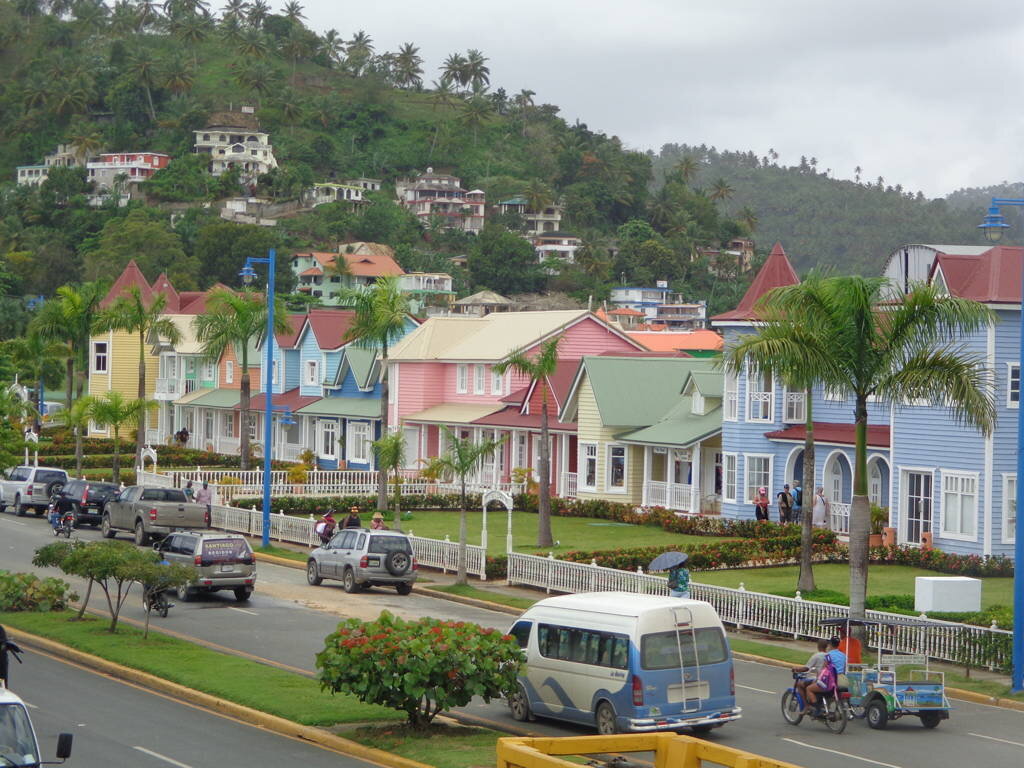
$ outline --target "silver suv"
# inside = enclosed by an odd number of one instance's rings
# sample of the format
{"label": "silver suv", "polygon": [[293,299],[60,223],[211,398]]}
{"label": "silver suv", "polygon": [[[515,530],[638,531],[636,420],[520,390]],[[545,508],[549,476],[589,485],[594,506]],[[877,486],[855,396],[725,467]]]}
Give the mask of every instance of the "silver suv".
{"label": "silver suv", "polygon": [[169,535],[154,547],[167,562],[193,566],[197,573],[196,581],[177,587],[177,597],[184,602],[190,601],[197,592],[213,592],[221,590],[232,590],[237,602],[247,602],[253,591],[256,579],[255,558],[247,541],[242,535],[201,531],[179,531]]}
{"label": "silver suv", "polygon": [[16,466],[8,472],[6,477],[0,479],[0,513],[9,506],[13,506],[17,515],[22,516],[31,508],[38,515],[43,514],[48,507],[51,496],[61,491],[69,479],[66,471],[59,468],[28,466]]}
{"label": "silver suv", "polygon": [[352,594],[370,586],[394,586],[400,596],[410,594],[417,575],[417,567],[410,541],[406,535],[399,531],[356,529],[342,529],[326,545],[315,549],[310,555],[307,564],[307,579],[310,585],[317,586],[325,579],[341,579],[345,591]]}

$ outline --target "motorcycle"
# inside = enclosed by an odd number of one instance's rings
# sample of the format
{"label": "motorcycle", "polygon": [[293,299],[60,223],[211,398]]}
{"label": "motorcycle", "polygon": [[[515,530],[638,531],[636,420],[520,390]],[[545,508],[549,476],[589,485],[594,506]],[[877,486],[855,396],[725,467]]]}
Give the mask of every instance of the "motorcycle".
{"label": "motorcycle", "polygon": [[163,618],[167,617],[170,608],[175,606],[168,600],[166,594],[163,590],[151,590],[143,588],[143,607],[147,611],[158,614]]}
{"label": "motorcycle", "polygon": [[64,536],[69,539],[75,527],[75,516],[73,512],[69,511],[58,515],[59,516],[53,524],[53,533],[55,537]]}
{"label": "motorcycle", "polygon": [[[819,694],[814,709],[807,715],[810,719],[823,722],[830,731],[839,735],[844,731],[848,720],[854,718],[850,702],[850,693],[846,687],[838,687],[832,692]],[[794,684],[783,693],[781,703],[783,717],[791,725],[798,726],[804,717],[805,699],[794,683],[801,678],[801,672],[792,673]]]}

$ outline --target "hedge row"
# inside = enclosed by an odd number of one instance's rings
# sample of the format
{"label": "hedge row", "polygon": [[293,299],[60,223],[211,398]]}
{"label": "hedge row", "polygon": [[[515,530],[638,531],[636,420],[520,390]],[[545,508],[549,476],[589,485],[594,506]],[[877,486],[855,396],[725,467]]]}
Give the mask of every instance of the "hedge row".
{"label": "hedge row", "polygon": [[[240,457],[187,449],[167,449],[158,453],[158,462],[160,467],[197,467],[223,469],[232,469],[240,467]],[[96,453],[83,455],[82,468],[108,469],[112,466],[113,455],[105,453],[101,454]],[[77,466],[74,454],[70,455],[51,455],[46,457],[40,456],[40,464],[71,470]],[[125,447],[120,456],[122,467],[132,465],[134,461],[134,445]],[[273,468],[277,470],[287,470],[295,465],[289,462],[273,461]],[[254,460],[253,468],[262,468],[262,461]]]}
{"label": "hedge row", "polygon": [[1013,561],[1009,558],[1002,556],[961,555],[944,552],[936,549],[926,550],[920,548],[900,546],[872,547],[869,551],[869,559],[871,563],[909,566],[956,575],[974,577],[1012,577],[1014,573]]}
{"label": "hedge row", "polygon": [[[285,514],[306,515],[312,514],[318,516],[330,509],[345,511],[355,506],[362,512],[373,512],[377,507],[376,496],[361,496],[322,496],[318,497],[278,496],[271,499],[272,512]],[[402,510],[451,510],[460,508],[461,500],[458,494],[403,495],[401,504]],[[262,497],[235,497],[232,502],[233,506],[247,508],[254,506],[262,508]],[[479,509],[482,503],[481,494],[469,494],[467,503],[470,510]]]}

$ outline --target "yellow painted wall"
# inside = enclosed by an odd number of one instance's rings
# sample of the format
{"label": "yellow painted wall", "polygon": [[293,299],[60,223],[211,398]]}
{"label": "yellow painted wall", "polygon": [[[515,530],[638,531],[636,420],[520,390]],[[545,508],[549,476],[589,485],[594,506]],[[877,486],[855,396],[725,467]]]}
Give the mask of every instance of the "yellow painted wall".
{"label": "yellow painted wall", "polygon": [[589,379],[585,372],[578,393],[577,431],[579,444],[591,442],[597,444],[597,491],[585,491],[580,488],[582,477],[577,476],[578,498],[585,499],[600,499],[623,503],[640,504],[642,497],[643,449],[636,446],[626,446],[627,465],[626,472],[626,493],[608,492],[606,488],[608,472],[606,461],[607,457],[607,444],[615,442],[615,434],[625,430],[621,428],[608,428],[603,423]]}
{"label": "yellow painted wall", "polygon": [[[94,396],[100,396],[109,391],[119,391],[126,399],[135,399],[138,395],[138,334],[121,331],[113,331],[94,335],[90,341],[90,369],[88,393]],[[159,358],[151,353],[151,346],[147,343],[144,348],[146,363],[146,389],[147,399],[152,399],[159,370]],[[108,374],[98,374],[91,371],[94,364],[93,341],[108,341]],[[155,411],[148,414],[149,428],[156,428],[158,416]],[[109,436],[107,432],[89,432],[93,436]]]}

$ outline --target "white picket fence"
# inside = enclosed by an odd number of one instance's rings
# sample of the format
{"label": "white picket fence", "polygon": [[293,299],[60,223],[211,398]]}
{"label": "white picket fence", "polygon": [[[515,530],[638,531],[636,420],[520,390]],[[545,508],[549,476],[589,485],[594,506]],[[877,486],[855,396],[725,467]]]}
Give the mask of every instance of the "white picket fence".
{"label": "white picket fence", "polygon": [[[748,591],[741,585],[739,589],[690,582],[690,593],[693,598],[712,603],[724,623],[747,628],[790,635],[795,638],[823,638],[833,633],[820,625],[822,619],[849,616],[849,607]],[[878,646],[878,631],[885,632],[883,642],[886,651],[907,654],[926,654],[933,659],[981,667],[1006,667],[1009,663],[1011,631],[931,620],[922,616],[928,627],[900,626],[871,630],[868,637],[870,646]],[[666,579],[644,573],[642,569],[632,572],[599,566],[593,561],[588,564],[512,552],[508,558],[508,583],[532,586],[549,592],[622,591],[644,594],[669,595]],[[867,610],[867,617],[882,620],[907,620],[904,615]]]}

